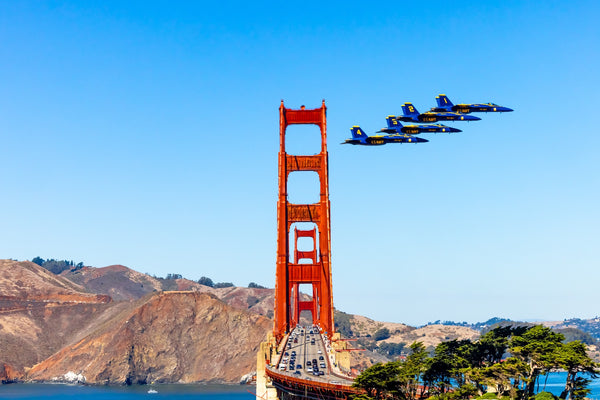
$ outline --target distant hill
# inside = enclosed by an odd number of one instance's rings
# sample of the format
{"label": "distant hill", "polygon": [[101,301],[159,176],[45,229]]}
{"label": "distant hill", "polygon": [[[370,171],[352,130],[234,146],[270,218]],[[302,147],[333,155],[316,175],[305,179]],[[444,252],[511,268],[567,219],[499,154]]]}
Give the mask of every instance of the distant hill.
{"label": "distant hill", "polygon": [[[580,319],[566,319],[563,321],[543,321],[536,323],[550,327],[555,331],[561,333],[566,336],[566,341],[579,340],[589,345],[596,344],[600,339],[600,317],[586,320]],[[537,324],[532,322],[516,321],[508,319],[495,317],[484,322],[480,322],[472,324],[464,322],[444,321],[435,321],[424,326],[444,325],[445,326],[458,326],[467,327],[484,333],[498,326],[510,325],[531,326]]]}

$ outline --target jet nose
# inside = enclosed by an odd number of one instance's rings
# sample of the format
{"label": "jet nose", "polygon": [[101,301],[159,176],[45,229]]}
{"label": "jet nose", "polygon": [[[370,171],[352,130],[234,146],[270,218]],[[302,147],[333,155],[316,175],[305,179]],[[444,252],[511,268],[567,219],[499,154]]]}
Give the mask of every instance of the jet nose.
{"label": "jet nose", "polygon": [[506,107],[500,107],[500,112],[510,112],[514,111],[513,109]]}
{"label": "jet nose", "polygon": [[462,132],[462,130],[461,129],[453,128],[449,128],[449,132]]}
{"label": "jet nose", "polygon": [[469,117],[468,120],[477,121],[477,120],[481,120],[481,118],[474,116],[467,116]]}

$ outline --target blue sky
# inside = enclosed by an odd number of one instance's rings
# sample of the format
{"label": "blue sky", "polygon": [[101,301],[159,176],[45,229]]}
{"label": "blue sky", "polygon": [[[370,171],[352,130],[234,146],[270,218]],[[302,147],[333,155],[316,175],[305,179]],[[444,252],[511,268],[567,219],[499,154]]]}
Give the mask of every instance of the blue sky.
{"label": "blue sky", "polygon": [[[437,320],[481,321],[496,316],[518,319],[590,318],[599,315],[600,247],[598,106],[600,46],[599,3],[594,1],[417,2],[405,3],[332,2],[325,4],[223,2],[207,5],[198,2],[118,1],[19,1],[0,4],[0,143],[2,147],[0,257],[23,260],[35,257],[69,259],[97,267],[119,264],[160,276],[177,272],[193,280],[202,276],[246,286],[251,281],[273,287],[275,278],[278,124],[278,108],[282,98],[289,108],[327,106],[334,297],[336,308],[381,320],[419,324]],[[452,125],[463,129],[463,133],[430,135],[424,145],[340,146],[352,125],[360,124],[369,134],[384,126],[386,115],[399,114],[401,103],[412,102],[421,112],[429,109],[440,92],[455,102],[493,102],[516,109],[512,114],[482,114],[482,121]],[[312,127],[295,127],[288,132],[288,147],[299,153],[312,153],[319,136]],[[289,195],[299,202],[309,201],[316,190],[314,173],[294,176]]]}

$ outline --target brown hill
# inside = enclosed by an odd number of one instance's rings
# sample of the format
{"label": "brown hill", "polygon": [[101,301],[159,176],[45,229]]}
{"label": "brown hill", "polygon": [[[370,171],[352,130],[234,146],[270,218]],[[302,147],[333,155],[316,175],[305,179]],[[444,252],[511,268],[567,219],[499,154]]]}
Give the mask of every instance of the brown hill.
{"label": "brown hill", "polygon": [[107,296],[85,293],[81,287],[68,280],[55,275],[30,262],[20,262],[9,260],[0,260],[0,380],[10,380],[23,374],[24,369],[46,358],[66,345],[86,335],[88,329],[96,323],[110,316],[110,311],[115,306]]}
{"label": "brown hill", "polygon": [[10,308],[11,304],[17,305],[20,300],[64,303],[66,302],[77,303],[90,303],[107,302],[111,300],[108,297],[85,293],[85,289],[69,280],[56,275],[33,263],[27,261],[21,262],[9,260],[0,260],[0,299],[2,302],[0,305],[3,309]]}
{"label": "brown hill", "polygon": [[140,299],[150,293],[160,291],[195,291],[212,294],[233,307],[242,310],[248,310],[267,317],[272,317],[274,302],[274,289],[234,287],[214,288],[202,285],[187,279],[162,279],[143,274],[121,265],[113,265],[101,268],[89,267],[84,267],[80,269],[74,269],[62,272],[60,276],[69,280],[88,291],[92,293],[109,295],[115,301],[128,301]]}
{"label": "brown hill", "polygon": [[111,319],[89,336],[66,348],[32,368],[27,377],[38,381],[61,380],[69,371],[83,375],[88,383],[109,384],[165,382],[178,382],[185,383],[203,381],[238,382],[242,375],[255,369],[256,353],[260,343],[272,327],[271,320],[254,313],[234,309],[210,294],[195,292],[165,292],[156,294],[139,302],[134,309],[123,312]]}
{"label": "brown hill", "polygon": [[78,269],[69,270],[61,272],[61,277],[65,278],[83,287],[88,291],[93,293],[109,295],[114,301],[132,300],[136,300],[151,292],[163,290],[163,285],[159,280],[146,274],[143,274],[121,265],[113,265],[101,268],[85,267]]}

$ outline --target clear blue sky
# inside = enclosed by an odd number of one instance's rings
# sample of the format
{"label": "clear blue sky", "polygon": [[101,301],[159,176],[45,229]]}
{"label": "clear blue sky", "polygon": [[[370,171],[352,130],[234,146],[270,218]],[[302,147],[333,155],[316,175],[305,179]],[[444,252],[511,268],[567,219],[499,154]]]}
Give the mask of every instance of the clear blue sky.
{"label": "clear blue sky", "polygon": [[[410,2],[326,2],[292,3],[112,1],[13,1],[0,4],[0,188],[0,257],[23,260],[35,257],[69,259],[97,267],[119,264],[160,276],[177,272],[193,280],[202,276],[246,286],[251,281],[273,287],[275,279],[278,124],[278,108],[282,98],[289,108],[318,107],[325,98],[328,114],[334,303],[341,310],[382,320],[418,324],[439,319],[477,322],[495,316],[517,319],[589,318],[599,315],[598,290],[600,286],[599,127],[600,4],[596,1]],[[411,101],[421,112],[429,109],[440,92],[456,102],[494,102],[516,110],[502,115],[482,114],[482,121],[451,125],[464,129],[461,134],[429,136],[427,145],[339,146],[355,123],[372,133],[385,125],[385,115],[401,113],[400,104]],[[317,138],[314,130],[295,127],[288,135],[290,147],[301,153],[311,152]],[[291,200],[311,201],[315,175],[296,175],[290,185]]]}

